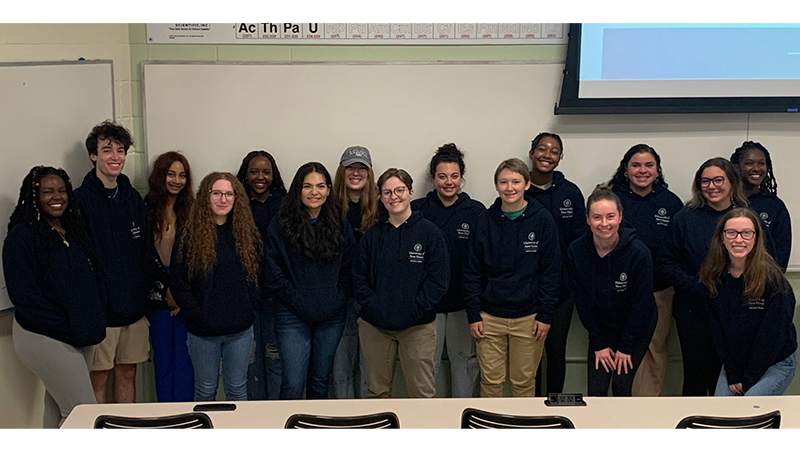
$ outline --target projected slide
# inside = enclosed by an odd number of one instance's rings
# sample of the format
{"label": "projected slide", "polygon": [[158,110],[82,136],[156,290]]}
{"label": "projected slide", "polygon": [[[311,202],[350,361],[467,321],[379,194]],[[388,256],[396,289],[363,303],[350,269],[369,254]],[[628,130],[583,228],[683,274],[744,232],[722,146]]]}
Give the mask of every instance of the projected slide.
{"label": "projected slide", "polygon": [[579,96],[591,98],[618,97],[788,96],[800,94],[800,24],[583,24],[581,37],[580,80]]}

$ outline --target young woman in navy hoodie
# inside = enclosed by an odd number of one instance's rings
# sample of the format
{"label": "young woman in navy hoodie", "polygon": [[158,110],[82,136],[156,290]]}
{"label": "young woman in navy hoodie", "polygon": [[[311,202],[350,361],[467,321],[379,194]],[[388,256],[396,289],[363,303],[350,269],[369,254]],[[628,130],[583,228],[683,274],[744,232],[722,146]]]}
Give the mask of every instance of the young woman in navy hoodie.
{"label": "young woman in navy hoodie", "polygon": [[89,373],[94,355],[94,346],[105,338],[106,321],[105,298],[100,295],[93,247],[75,198],[69,178],[64,170],[38,166],[31,169],[23,181],[17,205],[11,216],[3,249],[3,267],[9,297],[15,309],[12,333],[15,350],[21,362],[42,380],[45,387],[43,427],[58,428],[77,404],[96,404]]}
{"label": "young woman in navy hoodie", "polygon": [[[555,170],[563,157],[563,142],[557,134],[542,132],[533,139],[529,155],[531,162],[531,184],[526,194],[540,203],[553,218],[557,227],[559,248],[562,257],[565,257],[567,248],[571,242],[580,237],[587,231],[584,208],[584,198],[580,190],[576,185],[565,178],[562,172]],[[551,326],[545,343],[546,353],[546,393],[558,393],[563,391],[566,368],[566,345],[575,303],[569,296],[566,262],[563,262],[561,286],[558,299],[554,311]],[[537,380],[537,387],[542,387]]]}
{"label": "young woman in navy hoodie", "polygon": [[771,157],[767,149],[760,142],[746,141],[731,155],[731,162],[739,167],[742,179],[744,194],[747,198],[750,206],[756,213],[767,228],[774,244],[775,260],[780,267],[785,271],[788,265],[792,244],[792,232],[790,216],[785,204],[777,195],[777,184],[774,174]]}
{"label": "young woman in navy hoodie", "polygon": [[463,273],[463,288],[471,334],[475,339],[481,374],[481,397],[503,397],[507,362],[513,397],[534,397],[537,367],[541,359],[559,293],[562,264],[555,222],[550,214],[536,201],[525,193],[531,183],[527,166],[519,159],[513,158],[502,162],[494,174],[495,187],[499,196],[491,207],[479,215],[474,229]]}
{"label": "young woman in navy hoodie", "polygon": [[[624,211],[623,226],[635,228],[637,239],[641,240],[649,249],[654,264],[672,217],[684,207],[679,197],[669,190],[662,171],[660,156],[653,148],[645,144],[639,144],[630,148],[623,157],[618,168],[609,183],[614,193],[619,197]],[[653,282],[654,296],[658,312],[658,321],[651,342],[634,379],[632,394],[636,396],[661,396],[669,352],[669,338],[674,290],[655,266],[653,273]]]}
{"label": "young woman in navy hoodie", "polygon": [[335,353],[344,329],[345,321],[345,302],[351,291],[351,278],[350,269],[355,240],[350,226],[343,218],[338,205],[329,198],[332,183],[329,173],[321,163],[311,162],[299,167],[277,216],[270,224],[266,238],[266,264],[264,276],[265,288],[278,303],[275,312],[276,332],[282,367],[281,399],[301,399],[305,389],[307,399],[325,399],[328,395],[328,385]]}
{"label": "young woman in navy hoodie", "polygon": [[395,365],[398,355],[410,398],[431,398],[435,396],[434,372],[436,332],[435,323],[436,307],[447,291],[450,275],[447,245],[442,231],[418,212],[412,212],[410,202],[413,195],[413,180],[404,169],[389,168],[378,179],[381,200],[388,212],[388,219],[377,223],[362,236],[352,270],[356,302],[360,317],[358,321],[360,343],[365,361],[368,380],[368,397],[391,397]]}
{"label": "young woman in navy hoodie", "polygon": [[[244,157],[237,173],[237,178],[242,184],[248,197],[251,211],[262,241],[266,241],[267,230],[270,223],[277,213],[286,191],[279,168],[273,156],[264,150],[253,150]],[[275,304],[270,299],[268,294],[262,293],[259,307],[256,311],[253,327],[255,343],[254,358],[248,369],[248,400],[280,399],[281,367],[276,340],[274,314]]]}
{"label": "young woman in navy hoodie", "polygon": [[229,173],[213,172],[201,181],[189,218],[173,253],[170,289],[177,304],[186,317],[187,343],[194,370],[196,401],[212,401],[216,398],[221,358],[226,400],[247,400],[247,371],[252,349],[254,312],[259,303],[258,278],[262,244],[249,207],[245,190],[235,176]]}
{"label": "young woman in navy hoodie", "polygon": [[462,270],[469,243],[470,233],[475,228],[477,217],[486,209],[482,203],[469,197],[467,193],[461,192],[465,170],[464,154],[452,143],[438,148],[429,165],[429,177],[434,187],[424,198],[414,200],[411,205],[413,211],[420,211],[426,219],[432,222],[443,231],[450,253],[450,282],[447,293],[437,307],[436,324],[436,357],[434,379],[438,372],[444,347],[447,346],[451,375],[451,395],[456,398],[467,398],[477,396],[479,377],[479,366],[475,348],[475,342],[470,334],[461,282]]}
{"label": "young woman in navy hoodie", "polygon": [[636,232],[631,228],[620,228],[623,216],[623,207],[619,198],[606,186],[599,186],[587,199],[587,221],[590,231],[569,246],[567,259],[572,290],[580,319],[589,334],[589,348],[587,356],[588,396],[606,396],[611,383],[613,396],[630,396],[634,378],[651,340],[658,319],[653,292],[653,269],[651,253],[645,244],[636,238]]}
{"label": "young woman in navy hoodie", "polygon": [[793,318],[796,301],[791,287],[773,258],[767,252],[763,236],[764,230],[754,212],[745,208],[734,208],[723,216],[717,224],[707,257],[700,270],[700,279],[710,294],[708,305],[711,333],[723,366],[716,385],[715,396],[757,396],[782,395],[791,383],[797,364],[797,341]]}
{"label": "young woman in navy hoodie", "polygon": [[692,186],[692,199],[672,218],[657,259],[657,265],[669,284],[674,287],[673,312],[682,352],[684,376],[682,395],[687,396],[708,396],[714,393],[721,365],[710,334],[703,286],[699,279],[700,265],[705,260],[718,220],[734,207],[747,207],[747,201],[741,189],[742,184],[736,167],[726,159],[717,157],[705,161],[696,172]]}

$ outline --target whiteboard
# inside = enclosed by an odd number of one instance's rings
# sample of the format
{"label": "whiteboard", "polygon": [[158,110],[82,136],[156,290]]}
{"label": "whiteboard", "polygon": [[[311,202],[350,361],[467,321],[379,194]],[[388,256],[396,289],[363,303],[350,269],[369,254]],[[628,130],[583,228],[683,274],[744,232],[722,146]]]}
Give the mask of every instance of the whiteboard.
{"label": "whiteboard", "polygon": [[[114,119],[113,62],[106,60],[94,61],[23,63],[0,63],[0,128],[2,163],[0,167],[0,235],[4,238],[7,232],[8,220],[16,205],[22,180],[32,167],[39,164],[64,168],[70,176],[74,188],[79,186],[86,172],[92,167],[84,143],[86,136],[93,126],[107,119]],[[4,277],[0,271],[0,312],[13,308],[6,290]]]}
{"label": "whiteboard", "polygon": [[[597,183],[608,181],[626,150],[638,143],[648,143],[659,152],[669,188],[685,201],[690,198],[692,177],[702,161],[715,156],[728,157],[746,139],[761,140],[774,155],[779,192],[791,212],[800,212],[800,181],[792,181],[792,144],[800,141],[800,127],[795,116],[762,114],[626,115],[555,116],[553,112],[560,86],[563,64],[484,64],[476,63],[390,64],[295,64],[187,62],[147,62],[143,63],[145,148],[149,161],[167,150],[180,150],[189,158],[197,183],[212,170],[236,172],[243,156],[253,148],[273,152],[287,186],[299,166],[312,159],[322,162],[333,174],[343,149],[356,143],[371,150],[376,176],[391,166],[407,169],[415,181],[415,199],[431,189],[425,171],[435,149],[445,143],[454,142],[466,153],[466,192],[488,205],[497,197],[492,181],[497,164],[508,157],[519,157],[529,164],[528,153],[533,136],[542,131],[558,132],[564,141],[564,158],[558,168],[587,195]],[[800,235],[796,218],[791,270],[800,270]]]}

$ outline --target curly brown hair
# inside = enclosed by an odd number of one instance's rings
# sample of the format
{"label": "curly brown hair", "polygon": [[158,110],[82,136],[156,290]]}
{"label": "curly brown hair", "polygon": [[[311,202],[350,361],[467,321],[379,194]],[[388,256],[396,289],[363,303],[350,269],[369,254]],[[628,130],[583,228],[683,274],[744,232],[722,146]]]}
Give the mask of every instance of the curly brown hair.
{"label": "curly brown hair", "polygon": [[226,172],[211,172],[201,182],[179,245],[179,256],[184,257],[190,278],[209,275],[216,261],[217,230],[210,201],[210,191],[214,183],[219,180],[226,180],[231,183],[234,193],[234,202],[228,218],[231,223],[237,254],[246,273],[248,282],[254,285],[258,284],[259,260],[263,250],[263,245],[249,206],[247,194],[243,186],[233,174]]}

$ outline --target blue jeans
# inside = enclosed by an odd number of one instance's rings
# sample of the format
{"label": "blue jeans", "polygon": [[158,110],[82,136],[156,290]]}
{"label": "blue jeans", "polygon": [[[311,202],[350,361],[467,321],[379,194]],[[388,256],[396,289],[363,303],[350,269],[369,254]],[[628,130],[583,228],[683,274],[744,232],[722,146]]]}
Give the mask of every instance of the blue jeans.
{"label": "blue jeans", "polygon": [[[783,395],[793,379],[797,365],[797,353],[796,351],[787,358],[769,367],[764,374],[751,388],[746,391],[744,396],[764,396]],[[723,367],[720,373],[714,396],[738,396],[730,391],[725,371]]]}
{"label": "blue jeans", "polygon": [[[360,348],[357,319],[354,302],[349,300],[347,306],[345,326],[343,334],[335,354],[330,383],[330,397],[337,399],[356,399],[356,394],[363,399],[367,397],[367,382],[364,358]],[[358,389],[356,389],[356,381],[359,376]]]}
{"label": "blue jeans", "polygon": [[152,309],[147,312],[147,316],[150,326],[150,337],[153,353],[154,379],[158,402],[186,402],[193,401],[195,390],[192,365],[187,346],[187,334],[184,315],[180,313],[176,316],[170,316],[169,309]]}
{"label": "blue jeans", "polygon": [[328,384],[333,364],[334,356],[344,329],[345,321],[344,313],[332,319],[310,326],[297,317],[282,305],[278,305],[275,313],[277,341],[282,368],[282,378],[280,396],[282,400],[302,399],[304,389],[308,399],[325,399],[328,395]]}
{"label": "blue jeans", "polygon": [[227,401],[247,401],[247,369],[253,341],[253,327],[251,326],[241,332],[233,334],[213,337],[203,337],[188,333],[187,344],[194,368],[195,384],[195,401],[215,401],[219,381],[220,359],[222,360],[222,371],[225,395]]}
{"label": "blue jeans", "polygon": [[275,303],[271,301],[262,301],[262,308],[256,311],[254,325],[254,348],[248,370],[248,400],[278,400],[280,394],[281,372],[280,358],[278,353],[274,319]]}

